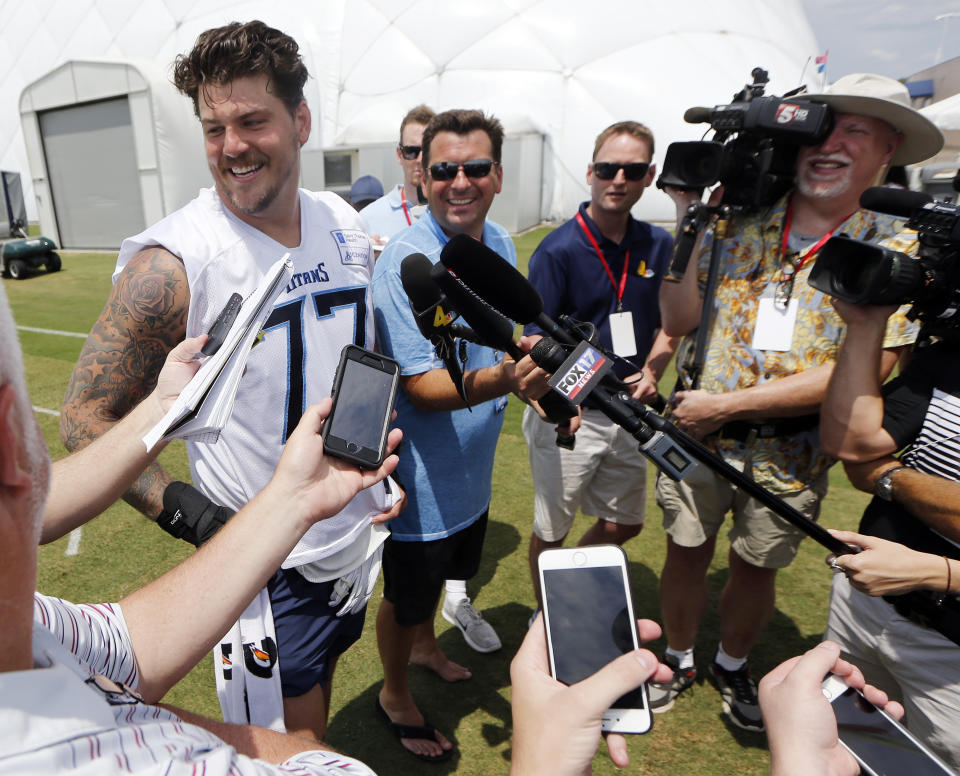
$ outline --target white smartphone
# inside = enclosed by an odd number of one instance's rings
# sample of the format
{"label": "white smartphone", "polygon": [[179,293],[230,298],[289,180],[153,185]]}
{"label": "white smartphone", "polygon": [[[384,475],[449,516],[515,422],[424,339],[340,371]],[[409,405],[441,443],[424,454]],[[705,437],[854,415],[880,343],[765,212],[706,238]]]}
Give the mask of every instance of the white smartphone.
{"label": "white smartphone", "polygon": [[860,765],[862,773],[873,776],[957,776],[951,768],[901,724],[872,703],[859,691],[849,687],[841,677],[831,674],[822,683],[823,694],[832,704],[836,716],[840,742],[854,757]]}
{"label": "white smartphone", "polygon": [[[636,624],[628,578],[626,555],[618,545],[597,545],[582,547],[549,549],[539,555],[539,570],[551,674],[559,681],[571,685],[591,675],[620,655],[639,647]],[[618,699],[603,716],[602,731],[622,733],[647,733],[653,725],[645,684]]]}

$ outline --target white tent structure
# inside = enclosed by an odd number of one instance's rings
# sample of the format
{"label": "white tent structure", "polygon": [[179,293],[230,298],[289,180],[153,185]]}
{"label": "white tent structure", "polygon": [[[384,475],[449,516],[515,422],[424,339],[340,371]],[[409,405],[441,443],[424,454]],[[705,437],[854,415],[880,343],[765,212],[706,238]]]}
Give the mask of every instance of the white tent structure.
{"label": "white tent structure", "polygon": [[943,132],[945,143],[943,148],[935,157],[926,161],[916,174],[920,185],[925,191],[938,198],[949,197],[952,201],[958,195],[953,189],[953,180],[960,165],[960,93],[924,107],[919,110]]}
{"label": "white tent structure", "polygon": [[[42,124],[47,113],[61,111],[67,120],[76,106],[127,99],[133,160],[145,224],[177,207],[208,177],[196,165],[201,139],[189,111],[159,109],[170,102],[169,66],[176,54],[188,50],[201,30],[231,21],[260,18],[297,38],[312,76],[306,95],[314,115],[314,131],[306,150],[303,179],[306,186],[342,185],[347,178],[372,172],[389,185],[399,179],[399,169],[391,157],[400,119],[408,108],[423,101],[437,109],[476,106],[499,116],[507,129],[504,194],[495,203],[493,216],[515,230],[548,218],[567,218],[587,193],[584,175],[596,133],[613,121],[630,118],[649,124],[657,138],[657,161],[670,141],[697,139],[704,128],[683,124],[682,115],[689,106],[723,104],[747,81],[754,66],[770,71],[769,93],[777,94],[816,77],[811,62],[818,47],[799,0],[694,0],[678,5],[655,0],[485,0],[276,0],[271,4],[217,0],[39,0],[0,6],[0,98],[20,111],[0,113],[0,168],[22,171],[31,218],[39,217],[45,233],[57,233],[66,208],[95,212],[91,203],[82,204],[82,185],[73,185],[71,201],[58,202]],[[661,192],[650,190],[636,207],[636,215],[655,220],[673,220],[673,205]],[[65,72],[89,72],[95,64],[116,87],[109,95],[98,94],[91,76],[86,92],[70,82]],[[183,157],[161,151],[173,136]],[[121,71],[132,77],[131,88],[117,86]],[[150,133],[146,107],[150,107],[155,129]]]}

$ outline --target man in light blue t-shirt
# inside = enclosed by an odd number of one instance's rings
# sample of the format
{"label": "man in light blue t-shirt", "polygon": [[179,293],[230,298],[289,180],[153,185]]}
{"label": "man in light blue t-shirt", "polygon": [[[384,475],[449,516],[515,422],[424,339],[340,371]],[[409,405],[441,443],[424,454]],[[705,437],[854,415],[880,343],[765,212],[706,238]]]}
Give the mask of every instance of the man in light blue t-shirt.
{"label": "man in light blue t-shirt", "polygon": [[[384,598],[378,614],[377,635],[386,680],[376,702],[377,711],[409,751],[428,762],[446,759],[453,753],[450,742],[426,723],[407,685],[407,667],[417,632],[428,631],[432,640],[433,668],[446,679],[469,678],[469,672],[446,659],[432,635],[433,617],[444,579],[467,580],[477,573],[488,515],[494,454],[508,393],[520,391],[520,365],[491,348],[467,343],[464,374],[467,402],[462,401],[430,342],[420,334],[401,283],[401,261],[411,254],[421,253],[436,263],[443,247],[453,235],[470,234],[515,265],[516,257],[512,240],[504,228],[485,217],[502,184],[501,152],[503,132],[500,122],[478,111],[454,110],[437,115],[428,125],[421,141],[425,191],[429,207],[420,220],[392,238],[375,266],[373,294],[379,348],[401,363],[401,389],[397,401],[397,425],[404,430],[404,448],[396,475],[407,491],[408,507],[390,523],[391,535],[384,546]],[[479,615],[464,595],[454,612],[443,612],[469,638]]]}
{"label": "man in light blue t-shirt", "polygon": [[393,236],[419,220],[424,210],[422,199],[423,168],[421,162],[422,137],[427,125],[436,113],[428,106],[421,104],[411,109],[401,121],[399,143],[396,149],[397,160],[402,169],[403,181],[360,210],[360,216],[376,250],[380,250]]}

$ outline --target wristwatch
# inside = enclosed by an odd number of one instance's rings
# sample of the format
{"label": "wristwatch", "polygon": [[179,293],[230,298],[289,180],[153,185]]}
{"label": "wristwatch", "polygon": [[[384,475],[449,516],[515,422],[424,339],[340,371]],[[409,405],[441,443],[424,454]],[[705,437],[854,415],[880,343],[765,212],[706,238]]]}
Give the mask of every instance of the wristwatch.
{"label": "wristwatch", "polygon": [[892,475],[897,471],[908,467],[899,464],[889,468],[883,472],[876,482],[874,488],[875,495],[880,498],[887,501],[892,501]]}

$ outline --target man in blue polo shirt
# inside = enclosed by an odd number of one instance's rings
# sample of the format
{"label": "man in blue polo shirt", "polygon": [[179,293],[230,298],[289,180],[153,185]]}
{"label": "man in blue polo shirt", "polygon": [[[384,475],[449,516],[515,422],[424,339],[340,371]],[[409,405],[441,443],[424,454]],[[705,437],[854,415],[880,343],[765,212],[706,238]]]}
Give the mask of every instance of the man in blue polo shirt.
{"label": "man in blue polo shirt", "polygon": [[360,216],[376,250],[381,250],[389,239],[418,220],[424,209],[419,197],[423,181],[423,169],[421,163],[422,136],[427,125],[436,113],[428,106],[421,104],[411,109],[401,121],[399,143],[396,149],[397,160],[401,167],[404,181],[361,209]]}
{"label": "man in blue polo shirt", "polygon": [[[469,580],[478,570],[491,496],[493,459],[509,392],[520,392],[518,363],[489,348],[467,343],[464,369],[465,403],[431,345],[420,333],[401,283],[400,271],[403,258],[420,252],[436,263],[445,244],[456,234],[469,234],[515,265],[517,256],[510,236],[503,227],[485,218],[502,182],[501,152],[503,131],[499,121],[474,110],[452,110],[437,115],[426,128],[421,142],[427,210],[419,221],[390,240],[376,265],[372,287],[379,347],[401,363],[401,388],[396,402],[398,426],[405,431],[404,447],[397,473],[409,499],[406,509],[390,523],[391,534],[384,546],[384,598],[377,617],[377,636],[385,680],[376,702],[376,710],[405,748],[421,759],[438,762],[452,755],[452,743],[426,723],[407,685],[407,668],[415,635],[432,621],[444,579]],[[476,616],[466,598],[455,615]],[[535,397],[548,390],[544,381]],[[439,657],[448,662],[436,645]]]}
{"label": "man in blue polo shirt", "polygon": [[[631,394],[638,399],[649,402],[657,396],[657,383],[672,355],[675,342],[659,331],[658,289],[671,252],[672,238],[665,230],[634,219],[629,212],[655,177],[653,134],[638,122],[624,121],[609,126],[596,139],[592,161],[586,172],[592,198],[581,205],[576,216],[548,235],[533,253],[528,276],[543,298],[545,313],[556,321],[562,313],[597,326],[601,346],[630,360],[615,364],[616,375],[631,384]],[[573,450],[558,445],[554,427],[528,407],[523,417],[523,432],[528,445],[535,490],[534,526],[530,541],[529,562],[538,604],[542,604],[536,559],[543,550],[561,545],[571,528],[578,508],[596,519],[579,540],[579,544],[624,543],[641,530],[645,512],[646,465],[636,440],[586,401]],[[535,325],[528,325],[526,335],[543,334]]]}

